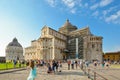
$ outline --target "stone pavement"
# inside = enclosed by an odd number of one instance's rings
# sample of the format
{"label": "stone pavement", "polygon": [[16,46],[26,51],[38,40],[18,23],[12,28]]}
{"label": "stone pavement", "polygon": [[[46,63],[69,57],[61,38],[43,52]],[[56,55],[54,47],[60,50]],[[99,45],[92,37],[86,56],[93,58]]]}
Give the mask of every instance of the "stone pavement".
{"label": "stone pavement", "polygon": [[[54,74],[48,74],[46,73],[47,69],[46,67],[41,67],[43,68],[39,67],[41,68],[37,68],[37,76],[35,80],[91,80],[89,79],[88,78],[88,77],[84,75],[83,71],[81,69],[67,70],[67,65],[65,62],[63,65],[62,72],[57,72]],[[0,74],[0,80],[27,80],[28,74],[29,76],[29,71],[31,70],[27,69],[25,70],[17,71],[9,73],[6,73]]]}
{"label": "stone pavement", "polygon": [[106,79],[111,80],[120,80],[120,69],[96,69],[95,71],[105,77]]}
{"label": "stone pavement", "polygon": [[13,69],[3,70],[0,70],[0,74],[10,73],[23,70],[26,70],[26,68],[17,68]]}
{"label": "stone pavement", "polygon": [[[104,68],[101,66],[93,67],[95,66],[89,65],[91,66],[86,69],[87,72],[87,69],[90,69],[90,72],[89,72],[91,76],[93,73],[93,71],[99,74],[100,75],[96,75],[96,80],[106,80],[101,77],[107,78],[105,79],[110,80],[120,80],[120,69],[110,68],[108,68],[104,67]],[[98,76],[101,75],[102,77]]]}

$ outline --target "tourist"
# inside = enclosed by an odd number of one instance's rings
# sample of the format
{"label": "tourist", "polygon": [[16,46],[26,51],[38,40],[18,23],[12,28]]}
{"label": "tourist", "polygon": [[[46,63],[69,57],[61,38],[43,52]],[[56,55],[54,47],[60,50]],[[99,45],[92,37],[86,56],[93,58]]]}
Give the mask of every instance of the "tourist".
{"label": "tourist", "polygon": [[76,68],[77,70],[78,61],[77,63],[77,59],[75,62]]}
{"label": "tourist", "polygon": [[61,61],[58,62],[59,66],[59,72],[63,71],[62,70],[62,65]]}
{"label": "tourist", "polygon": [[72,59],[71,64],[72,69],[74,69],[74,59],[73,61]]}
{"label": "tourist", "polygon": [[108,61],[105,63],[106,68],[108,69],[110,65]]}
{"label": "tourist", "polygon": [[26,61],[26,66],[29,66],[29,61]]}
{"label": "tourist", "polygon": [[29,67],[29,61],[24,62],[26,63],[26,68],[28,71]]}
{"label": "tourist", "polygon": [[89,62],[87,61],[85,63],[87,68],[88,66],[89,68]]}
{"label": "tourist", "polygon": [[105,62],[102,62],[102,68],[104,68]]}
{"label": "tourist", "polygon": [[70,70],[70,66],[71,62],[69,59],[67,63],[68,63],[68,70]]}
{"label": "tourist", "polygon": [[54,59],[52,62],[52,69],[54,72],[55,74],[55,70],[56,64]]}
{"label": "tourist", "polygon": [[35,80],[36,74],[37,74],[35,64],[34,66],[34,61],[30,61],[29,65],[31,69],[28,77],[27,80]]}
{"label": "tourist", "polygon": [[13,60],[14,68],[16,67],[17,61],[15,60]]}
{"label": "tourist", "polygon": [[80,61],[80,67],[82,71],[83,69],[84,62],[82,61]]}
{"label": "tourist", "polygon": [[47,64],[47,69],[48,67],[47,73],[52,73],[52,68],[49,62]]}
{"label": "tourist", "polygon": [[94,67],[96,70],[97,65],[97,61],[94,61]]}
{"label": "tourist", "polygon": [[56,72],[57,71],[58,73],[58,68],[59,66],[58,61],[55,61]]}

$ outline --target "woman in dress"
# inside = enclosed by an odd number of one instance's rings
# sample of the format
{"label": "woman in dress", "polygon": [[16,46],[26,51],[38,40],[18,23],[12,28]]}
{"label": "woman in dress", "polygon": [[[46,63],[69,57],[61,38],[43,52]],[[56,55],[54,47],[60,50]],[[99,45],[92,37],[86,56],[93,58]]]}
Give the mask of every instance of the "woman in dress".
{"label": "woman in dress", "polygon": [[36,71],[36,67],[34,65],[34,61],[30,61],[29,65],[31,69],[28,77],[27,80],[35,80],[36,74],[37,74]]}

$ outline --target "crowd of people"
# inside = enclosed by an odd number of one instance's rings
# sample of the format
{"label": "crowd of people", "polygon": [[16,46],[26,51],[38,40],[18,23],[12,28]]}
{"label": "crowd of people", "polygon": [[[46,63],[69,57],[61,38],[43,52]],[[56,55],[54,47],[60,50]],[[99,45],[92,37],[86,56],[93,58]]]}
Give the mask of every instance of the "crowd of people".
{"label": "crowd of people", "polygon": [[88,61],[78,60],[68,60],[67,62],[68,66],[68,70],[73,69],[79,69],[77,68],[82,69],[83,69],[83,68],[86,64],[87,68],[89,66],[89,62]]}
{"label": "crowd of people", "polygon": [[[62,70],[62,65],[63,61],[57,60],[51,60],[47,61],[43,60],[33,60],[35,61],[32,60],[30,61],[26,61],[26,65],[30,67],[31,69],[27,80],[34,80],[37,74],[36,68],[40,68],[44,67],[45,68],[46,67],[47,68],[46,73],[51,74],[55,74],[57,72],[61,72]],[[101,68],[107,67],[105,68],[109,68],[110,64],[110,61],[104,61],[100,63],[100,62],[96,60],[91,62],[90,61],[76,60],[68,60],[64,63],[67,63],[68,67],[68,70],[79,69],[77,68],[82,69],[85,67],[86,67],[90,68],[88,67],[93,65],[94,69],[98,67],[99,66],[103,67]]]}
{"label": "crowd of people", "polygon": [[35,61],[31,60],[26,62],[27,67],[30,67],[31,69],[28,77],[27,80],[34,80],[37,74],[36,68],[46,67],[47,68],[46,72],[49,74],[55,74],[55,72],[61,72],[62,70],[62,62],[61,61],[53,60],[46,61],[42,60],[33,60]]}
{"label": "crowd of people", "polygon": [[82,69],[84,68],[82,67],[89,67],[91,65],[92,67],[92,64],[94,68],[100,67],[105,68],[109,69],[108,68],[110,67],[111,63],[111,61],[106,61],[100,62],[96,60],[91,61],[87,61],[77,60],[68,60],[67,62],[68,66],[68,70],[73,69],[77,68],[76,69],[79,67]]}
{"label": "crowd of people", "polygon": [[109,68],[110,64],[111,64],[110,61],[104,61],[101,63],[98,61],[94,61],[93,63],[94,67],[101,66],[102,68],[106,68],[104,67]]}

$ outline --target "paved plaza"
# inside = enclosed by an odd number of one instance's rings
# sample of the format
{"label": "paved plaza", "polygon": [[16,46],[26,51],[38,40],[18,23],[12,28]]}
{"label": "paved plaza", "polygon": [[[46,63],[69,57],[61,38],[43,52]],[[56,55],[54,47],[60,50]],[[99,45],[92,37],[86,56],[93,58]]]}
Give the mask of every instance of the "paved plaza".
{"label": "paved plaza", "polygon": [[[37,76],[35,80],[90,80],[92,79],[88,79],[87,73],[85,76],[85,74],[80,68],[68,70],[67,63],[64,63],[63,65],[62,72],[57,72],[54,74],[47,74],[47,69],[48,68],[44,67],[37,68]],[[90,72],[89,73],[92,78],[94,78],[94,75],[92,71],[96,72],[98,74],[100,75],[97,75],[96,76],[96,80],[120,80],[120,75],[119,77],[120,71],[120,69],[108,68],[110,69],[104,68],[103,68],[99,66],[95,68],[92,66],[91,66],[87,68],[86,69],[87,72],[89,68],[90,70]],[[0,71],[0,80],[27,80],[27,78],[29,74],[30,69],[23,68],[21,69],[17,69],[5,71]],[[106,78],[106,79],[101,78],[103,77]],[[102,77],[98,76],[101,75]]]}
{"label": "paved plaza", "polygon": [[100,69],[102,70],[98,69],[94,71],[98,72],[100,75],[101,75],[105,77],[106,79],[111,80],[120,80],[120,69],[108,69],[110,70],[104,69]]}
{"label": "paved plaza", "polygon": [[[89,79],[88,78],[86,75],[85,76],[82,70],[80,68],[72,70],[67,70],[68,68],[67,67],[67,63],[64,63],[63,65],[62,72],[57,72],[54,74],[47,74],[46,72],[47,68],[46,67],[42,68],[44,67],[37,68],[37,76],[35,80],[91,80]],[[24,69],[26,70],[15,71],[13,72],[0,74],[0,80],[27,80],[27,78],[29,74],[29,69]]]}
{"label": "paved plaza", "polygon": [[98,73],[96,75],[96,80],[120,80],[120,69],[118,68],[119,69],[112,68],[108,68],[104,67],[104,68],[100,66],[95,67],[93,66],[89,66],[88,68],[87,66],[85,70],[88,74],[88,69],[90,69],[89,73],[91,78],[94,78],[94,72]]}

